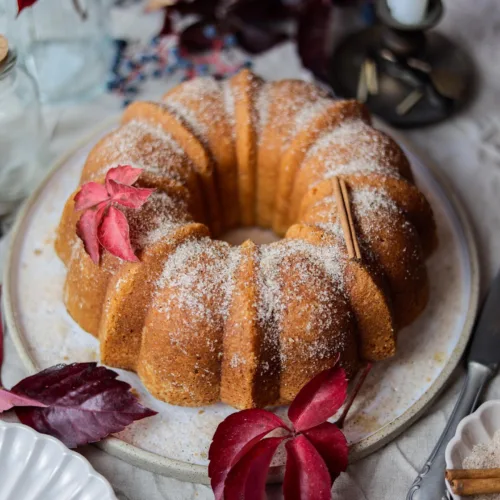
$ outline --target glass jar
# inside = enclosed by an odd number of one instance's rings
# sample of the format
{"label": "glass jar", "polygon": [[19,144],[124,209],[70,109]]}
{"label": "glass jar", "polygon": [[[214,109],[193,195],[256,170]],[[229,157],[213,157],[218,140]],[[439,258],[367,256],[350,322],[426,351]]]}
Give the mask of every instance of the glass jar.
{"label": "glass jar", "polygon": [[48,156],[46,149],[47,138],[41,117],[37,90],[35,82],[27,72],[17,65],[17,57],[15,51],[10,50],[5,60],[0,63],[0,216],[4,216],[13,211],[16,207],[34,188],[44,173],[43,167],[47,164]]}
{"label": "glass jar", "polygon": [[7,35],[14,44],[21,58],[30,72],[37,80],[42,102],[74,102],[91,97],[105,89],[113,57],[113,48],[108,28],[110,4],[110,0],[38,0],[33,6],[24,9],[17,17],[17,0],[4,0],[8,18]]}

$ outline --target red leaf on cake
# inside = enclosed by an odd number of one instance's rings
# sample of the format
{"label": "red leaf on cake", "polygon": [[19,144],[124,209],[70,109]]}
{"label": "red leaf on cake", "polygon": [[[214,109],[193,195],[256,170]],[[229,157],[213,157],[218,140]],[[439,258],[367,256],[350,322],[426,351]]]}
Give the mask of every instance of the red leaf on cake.
{"label": "red leaf on cake", "polygon": [[74,198],[75,204],[75,210],[79,211],[88,209],[93,207],[104,201],[108,201],[110,197],[104,185],[93,182],[89,182],[81,186],[80,191],[76,194]]}
{"label": "red leaf on cake", "polygon": [[119,165],[108,170],[105,181],[107,190],[109,190],[108,184],[110,180],[112,180],[118,183],[130,186],[135,183],[138,179],[143,170],[144,169],[139,168],[135,168],[129,165]]}
{"label": "red leaf on cake", "polygon": [[343,433],[336,425],[329,422],[325,422],[308,430],[303,433],[322,457],[328,468],[331,478],[332,483],[338,476],[342,472],[346,470],[348,463],[348,446],[347,441]]}
{"label": "red leaf on cake", "polygon": [[335,414],[340,409],[346,398],[347,392],[347,380],[345,372],[342,368],[335,366],[335,367],[324,371],[320,373],[307,383],[299,392],[290,406],[287,414],[297,431],[303,431],[319,425]]}
{"label": "red leaf on cake", "polygon": [[93,182],[84,183],[80,190],[75,196],[75,210],[85,210],[77,224],[76,233],[83,241],[85,250],[95,264],[99,263],[101,246],[114,255],[124,260],[131,261],[139,261],[131,246],[128,223],[126,217],[113,203],[132,209],[140,209],[156,189],[133,187],[132,183],[136,182],[143,170],[129,165],[125,165],[112,168],[107,172],[104,185]]}
{"label": "red leaf on cake", "polygon": [[85,250],[95,264],[99,264],[100,254],[100,247],[97,233],[98,231],[98,226],[100,222],[99,218],[102,217],[102,211],[90,209],[84,212],[77,223],[76,230],[76,234],[83,242]]}
{"label": "red leaf on cake", "polygon": [[129,232],[129,224],[124,214],[115,207],[111,206],[98,229],[98,238],[103,247],[112,254],[124,260],[134,262],[139,260],[132,249]]}
{"label": "red leaf on cake", "polygon": [[230,471],[225,482],[223,496],[223,498],[233,499],[256,500],[263,500],[265,496],[265,488],[268,471],[274,454],[280,444],[286,437],[265,438],[256,444],[240,459]]}
{"label": "red leaf on cake", "polygon": [[43,408],[15,406],[15,411],[22,423],[31,427],[40,432],[51,435],[59,439],[69,447],[73,447],[98,441],[109,435],[120,431],[133,422],[157,413],[141,405],[137,399],[130,391],[130,385],[123,381],[117,380],[117,373],[102,366],[98,367],[96,363],[76,363],[68,365],[57,365],[25,379],[12,388],[11,392],[17,395],[34,399],[47,406]]}
{"label": "red leaf on cake", "polygon": [[287,458],[283,486],[284,500],[303,500],[307,499],[322,500],[331,500],[331,481],[327,466],[319,453],[303,434],[298,436],[287,442],[285,446],[287,454]]}
{"label": "red leaf on cake", "polygon": [[129,208],[140,208],[148,199],[155,189],[145,188],[138,188],[118,183],[110,178],[107,185],[109,193],[112,201]]}
{"label": "red leaf on cake", "polygon": [[46,407],[46,405],[34,399],[23,396],[18,395],[7,390],[0,388],[0,413],[1,413],[10,409],[17,406],[25,406]]}
{"label": "red leaf on cake", "polygon": [[288,429],[286,425],[279,417],[272,413],[261,409],[248,409],[230,415],[219,425],[214,435],[209,451],[209,466],[208,470],[216,500],[223,500],[224,483],[231,468],[249,449],[270,432],[278,428]]}

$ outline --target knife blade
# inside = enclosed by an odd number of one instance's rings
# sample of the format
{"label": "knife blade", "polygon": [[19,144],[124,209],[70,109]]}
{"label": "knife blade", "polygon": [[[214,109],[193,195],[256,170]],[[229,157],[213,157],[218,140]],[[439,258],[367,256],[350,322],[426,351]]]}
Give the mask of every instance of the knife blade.
{"label": "knife blade", "polygon": [[473,361],[489,367],[492,371],[497,372],[500,362],[500,272],[494,280],[479,316],[474,332],[468,356],[468,361]]}
{"label": "knife blade", "polygon": [[454,436],[458,425],[462,419],[476,408],[481,393],[488,380],[493,376],[498,369],[500,362],[500,271],[493,282],[476,324],[474,328],[469,352],[467,356],[467,376],[455,406],[444,430],[434,449],[408,492],[407,500],[446,500],[448,496],[444,476],[446,464],[445,459],[445,450],[448,443]]}

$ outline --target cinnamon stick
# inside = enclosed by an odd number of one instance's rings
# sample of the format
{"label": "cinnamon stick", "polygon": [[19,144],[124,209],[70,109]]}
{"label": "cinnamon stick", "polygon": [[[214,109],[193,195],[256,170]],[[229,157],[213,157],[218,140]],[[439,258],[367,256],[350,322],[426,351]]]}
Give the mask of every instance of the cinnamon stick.
{"label": "cinnamon stick", "polygon": [[445,479],[451,482],[452,480],[459,479],[473,479],[496,478],[500,478],[500,468],[491,468],[489,469],[447,469],[445,473]]}
{"label": "cinnamon stick", "polygon": [[453,493],[462,496],[470,496],[484,494],[500,493],[500,477],[498,478],[470,479],[457,479],[450,481],[450,483]]}
{"label": "cinnamon stick", "polygon": [[333,177],[332,180],[335,198],[337,205],[339,216],[340,221],[344,236],[347,248],[349,258],[351,259],[355,258],[356,255],[352,239],[351,230],[347,213],[342,192],[339,180],[337,177]]}
{"label": "cinnamon stick", "polygon": [[355,230],[351,209],[347,187],[345,181],[333,176],[332,181],[334,193],[337,204],[338,213],[345,240],[349,258],[352,259],[361,259],[361,253]]}
{"label": "cinnamon stick", "polygon": [[353,243],[356,258],[361,260],[361,253],[358,241],[355,230],[351,208],[351,205],[349,200],[349,196],[345,180],[340,179],[339,183],[340,183],[342,193],[350,228],[351,236]]}

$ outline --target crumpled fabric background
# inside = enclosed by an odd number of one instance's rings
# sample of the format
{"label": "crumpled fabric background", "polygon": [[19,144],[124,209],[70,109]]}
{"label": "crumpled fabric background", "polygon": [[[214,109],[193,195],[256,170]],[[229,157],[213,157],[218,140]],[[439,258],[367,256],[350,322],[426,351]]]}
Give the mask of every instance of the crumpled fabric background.
{"label": "crumpled fabric background", "polygon": [[[406,132],[408,138],[434,161],[444,173],[467,208],[475,229],[481,258],[483,295],[500,264],[500,66],[497,61],[500,45],[500,4],[495,0],[447,0],[445,17],[439,27],[468,49],[478,68],[477,97],[468,108],[455,118],[437,126]],[[417,423],[384,448],[350,467],[334,486],[334,497],[349,500],[403,500],[413,480],[438,439],[452,408],[464,377],[464,369],[462,365],[453,376],[448,387],[431,408]],[[91,446],[79,450],[90,460],[94,467],[110,481],[120,500],[203,500],[214,498],[208,486],[185,483],[140,470]],[[47,109],[44,114],[51,139],[50,146],[54,158],[59,156],[92,131],[99,122],[120,111],[120,99],[107,93],[92,103]],[[269,79],[303,76],[293,46],[286,44],[258,58],[254,70]],[[6,337],[6,359],[3,371],[4,384],[9,387],[25,375],[11,341]],[[498,376],[490,385],[485,395],[487,399],[500,398],[500,380]],[[280,498],[279,487],[271,487],[268,491],[270,500]],[[151,95],[139,97],[154,97],[166,90],[164,86],[148,89]],[[0,259],[4,255],[7,242],[5,237],[0,243]],[[131,30],[136,23],[135,17],[130,23]]]}

